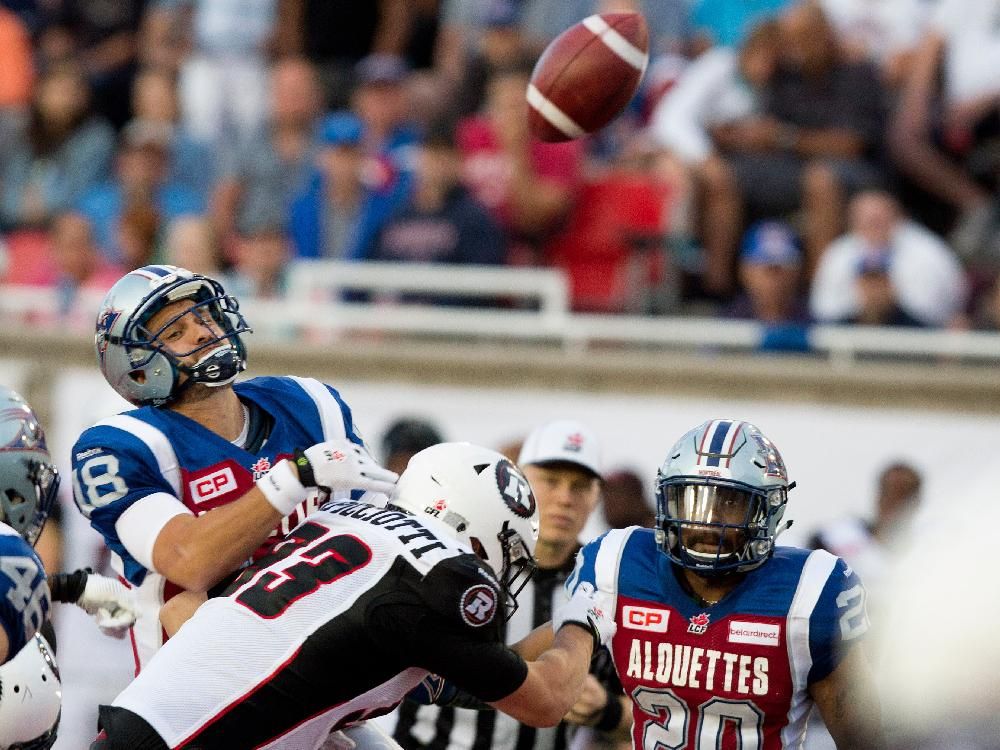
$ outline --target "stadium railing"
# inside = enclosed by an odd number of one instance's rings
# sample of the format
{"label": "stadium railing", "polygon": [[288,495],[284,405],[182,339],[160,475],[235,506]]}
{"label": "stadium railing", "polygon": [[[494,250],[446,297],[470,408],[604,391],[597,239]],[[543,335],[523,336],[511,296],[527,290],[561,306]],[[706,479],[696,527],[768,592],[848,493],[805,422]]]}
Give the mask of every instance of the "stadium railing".
{"label": "stadium railing", "polygon": [[[412,337],[545,343],[580,352],[594,346],[673,350],[752,352],[760,349],[771,329],[757,322],[708,318],[574,313],[570,311],[568,282],[561,272],[549,269],[300,261],[289,269],[287,294],[280,299],[242,298],[241,305],[259,337],[277,340],[293,335],[312,341],[332,340],[349,333],[393,334]],[[946,330],[920,330],[885,327],[815,325],[800,332],[810,353],[828,357],[835,366],[845,367],[861,358],[888,358],[998,362],[1000,358],[1000,334]],[[0,321],[19,321],[35,326],[90,333],[102,293],[81,293],[69,313],[57,317],[58,294],[50,288],[6,285],[0,288]],[[448,296],[448,306],[411,304],[400,300],[414,294]],[[481,300],[490,298],[510,307],[484,308]],[[459,305],[459,297],[477,301],[469,306]],[[367,299],[351,298],[350,292],[366,293]]]}

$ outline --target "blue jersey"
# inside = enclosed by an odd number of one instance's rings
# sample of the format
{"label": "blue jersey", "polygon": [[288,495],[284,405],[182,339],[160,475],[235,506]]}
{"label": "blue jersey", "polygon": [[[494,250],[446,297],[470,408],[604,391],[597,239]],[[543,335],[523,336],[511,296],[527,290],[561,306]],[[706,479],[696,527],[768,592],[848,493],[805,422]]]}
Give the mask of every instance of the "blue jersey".
{"label": "blue jersey", "polygon": [[[273,418],[272,429],[260,450],[252,454],[185,416],[166,408],[143,407],[105,419],[84,431],[72,451],[74,497],[79,508],[101,534],[113,555],[112,564],[127,583],[138,588],[139,617],[131,633],[139,666],[162,644],[163,636],[158,619],[159,607],[180,589],[153,571],[152,552],[156,536],[166,522],[179,513],[201,514],[242,497],[276,462],[293,456],[294,450],[344,436],[361,445],[348,407],[333,388],[311,379],[290,377],[258,377],[232,386],[242,402],[251,402]],[[274,530],[258,551],[260,555],[319,505],[319,496],[315,491]],[[347,497],[347,493],[334,493],[336,498]]]}
{"label": "blue jersey", "polygon": [[46,619],[50,608],[50,596],[42,564],[30,545],[10,526],[0,523],[0,624],[6,633],[9,642],[8,658],[13,657],[34,635]]}
{"label": "blue jersey", "polygon": [[656,544],[653,530],[634,528],[612,531],[587,545],[580,553],[574,573],[566,583],[570,594],[584,581],[613,596],[618,628],[610,647],[621,682],[633,705],[633,744],[636,749],[726,747],[767,750],[799,746],[813,705],[807,688],[827,676],[838,666],[845,650],[868,630],[864,587],[846,563],[824,551],[779,547],[770,560],[751,572],[721,601],[708,607],[697,602],[680,585],[675,567]]}

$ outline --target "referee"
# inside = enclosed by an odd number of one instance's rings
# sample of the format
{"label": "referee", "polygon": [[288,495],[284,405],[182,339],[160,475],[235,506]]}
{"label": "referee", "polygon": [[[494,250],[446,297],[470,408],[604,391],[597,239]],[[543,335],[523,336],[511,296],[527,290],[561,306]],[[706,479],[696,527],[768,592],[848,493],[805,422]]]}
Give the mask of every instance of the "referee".
{"label": "referee", "polygon": [[[513,645],[536,627],[551,619],[554,598],[561,595],[560,588],[574,567],[576,553],[580,547],[578,536],[600,499],[601,473],[599,444],[593,432],[574,420],[558,420],[537,428],[525,440],[518,461],[530,483],[539,506],[539,537],[534,551],[538,567],[531,581],[518,597],[519,606],[506,625],[506,642]],[[499,712],[416,704],[406,701],[401,705],[394,737],[405,750],[565,750],[574,728],[565,722],[553,728],[537,729],[523,725]],[[591,671],[604,686],[606,696],[585,723],[606,731],[616,729],[627,717],[618,698],[621,689],[606,653],[595,658]]]}

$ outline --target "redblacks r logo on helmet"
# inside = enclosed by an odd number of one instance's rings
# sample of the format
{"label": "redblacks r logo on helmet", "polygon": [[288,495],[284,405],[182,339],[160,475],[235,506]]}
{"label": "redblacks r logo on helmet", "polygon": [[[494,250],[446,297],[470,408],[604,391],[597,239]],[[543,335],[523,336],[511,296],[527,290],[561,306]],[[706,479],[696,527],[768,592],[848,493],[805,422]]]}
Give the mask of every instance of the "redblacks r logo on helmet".
{"label": "redblacks r logo on helmet", "polygon": [[496,464],[496,476],[498,488],[508,508],[518,516],[524,518],[529,518],[535,513],[536,502],[528,482],[525,478],[511,462],[505,459]]}
{"label": "redblacks r logo on helmet", "polygon": [[461,599],[461,614],[464,621],[472,627],[480,627],[490,623],[493,619],[497,610],[497,602],[496,593],[490,586],[478,584],[471,587],[464,592]]}

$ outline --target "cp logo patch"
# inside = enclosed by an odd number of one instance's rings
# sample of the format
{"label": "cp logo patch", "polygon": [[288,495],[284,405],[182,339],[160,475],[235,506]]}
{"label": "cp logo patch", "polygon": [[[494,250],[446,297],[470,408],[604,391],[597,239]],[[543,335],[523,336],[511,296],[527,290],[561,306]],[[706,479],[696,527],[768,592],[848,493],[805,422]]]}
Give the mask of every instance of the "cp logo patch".
{"label": "cp logo patch", "polygon": [[505,459],[499,462],[496,467],[496,476],[498,488],[507,506],[518,516],[524,518],[530,518],[536,511],[536,502],[527,479],[520,472],[510,461]]}
{"label": "cp logo patch", "polygon": [[494,589],[484,584],[478,584],[471,587],[464,592],[461,599],[461,614],[464,621],[472,627],[480,627],[486,625],[492,621],[496,613],[497,607],[497,596]]}

